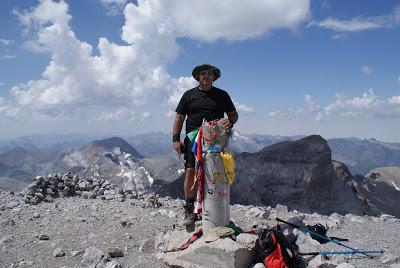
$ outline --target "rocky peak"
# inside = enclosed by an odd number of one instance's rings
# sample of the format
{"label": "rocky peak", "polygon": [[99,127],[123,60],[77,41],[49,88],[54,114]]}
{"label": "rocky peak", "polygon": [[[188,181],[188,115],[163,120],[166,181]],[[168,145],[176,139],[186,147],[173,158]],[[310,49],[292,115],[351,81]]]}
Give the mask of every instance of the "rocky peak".
{"label": "rocky peak", "polygon": [[342,213],[352,212],[358,214],[362,213],[363,205],[352,192],[347,189],[342,181],[338,179],[332,164],[331,152],[327,142],[321,136],[314,135],[295,141],[284,141],[267,147],[256,153],[243,153],[235,155],[236,169],[236,178],[231,190],[232,201],[236,203],[249,204],[269,205],[274,206],[280,203],[296,209],[305,209],[327,213],[338,211]]}
{"label": "rocky peak", "polygon": [[119,148],[120,151],[123,152],[130,154],[135,157],[140,159],[144,158],[143,157],[136,149],[123,139],[119,137],[113,137],[104,139],[100,140],[97,140],[93,142],[84,148],[93,148],[100,147],[108,151],[113,151],[114,148]]}

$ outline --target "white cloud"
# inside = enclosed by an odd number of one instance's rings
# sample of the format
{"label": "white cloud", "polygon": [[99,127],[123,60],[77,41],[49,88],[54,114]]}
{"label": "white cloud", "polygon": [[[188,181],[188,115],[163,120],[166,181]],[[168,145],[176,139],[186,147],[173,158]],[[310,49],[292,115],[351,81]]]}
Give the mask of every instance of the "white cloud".
{"label": "white cloud", "polygon": [[145,113],[142,113],[142,117],[143,121],[145,119],[147,119],[151,117],[151,113],[147,112],[143,112]]}
{"label": "white cloud", "polygon": [[14,43],[14,40],[11,40],[0,38],[0,45],[7,46],[8,46]]}
{"label": "white cloud", "polygon": [[[263,35],[275,29],[282,28],[293,30],[309,17],[310,0],[289,1],[259,0],[250,1],[244,6],[241,0],[211,0],[202,2],[183,0],[156,0],[138,1],[138,5],[129,2],[124,9],[125,23],[122,28],[121,38],[128,45],[119,45],[112,43],[106,38],[100,38],[97,47],[99,55],[94,55],[92,45],[77,38],[70,25],[72,17],[68,12],[68,4],[64,1],[41,0],[37,6],[28,10],[14,10],[23,26],[33,33],[34,38],[27,43],[31,50],[49,53],[52,58],[44,71],[41,79],[28,81],[13,87],[10,92],[21,108],[35,111],[52,107],[79,107],[83,105],[95,105],[116,106],[145,105],[149,99],[156,98],[169,107],[175,106],[184,91],[194,86],[197,82],[191,77],[174,78],[170,76],[166,67],[178,57],[180,49],[176,38],[184,37],[206,42],[222,39],[229,40],[242,40]],[[243,110],[247,111],[252,108],[242,106]]]}
{"label": "white cloud", "polygon": [[172,110],[170,110],[164,114],[166,115],[164,116],[169,117],[174,117],[176,114],[176,112]]}
{"label": "white cloud", "polygon": [[310,112],[314,112],[318,111],[320,107],[319,106],[314,100],[312,96],[308,94],[306,95],[305,96],[305,100],[307,105]]}
{"label": "white cloud", "polygon": [[[316,103],[311,95],[305,95],[305,102],[309,112],[314,116],[316,121],[321,121],[328,118],[339,117],[371,117],[380,118],[384,117],[389,118],[400,118],[400,96],[393,96],[387,99],[381,98],[376,95],[372,89],[368,89],[360,96],[348,96],[341,94],[336,94],[333,101],[329,102],[326,106],[321,106]],[[296,111],[292,108],[287,111],[280,111],[270,112],[267,116],[274,117],[284,117],[296,119],[304,112],[300,109]]]}
{"label": "white cloud", "polygon": [[100,0],[100,1],[107,10],[107,14],[111,16],[114,16],[120,13],[123,9],[124,8],[127,1],[128,0]]}
{"label": "white cloud", "polygon": [[365,18],[360,16],[349,19],[327,18],[321,21],[311,21],[308,25],[308,27],[315,26],[331,30],[338,32],[356,32],[375,29],[384,28],[390,28],[394,27],[398,25],[400,21],[400,8],[398,5],[391,14],[387,15],[368,17]]}
{"label": "white cloud", "polygon": [[306,96],[305,94],[305,101],[308,108],[308,111],[315,115],[315,119],[318,121],[321,121],[323,118],[323,114],[320,110],[320,106],[316,103],[311,95],[307,94]]}
{"label": "white cloud", "polygon": [[136,120],[136,116],[135,112],[130,109],[129,109],[126,107],[122,107],[112,112],[102,112],[98,120],[109,121],[123,120],[130,121],[134,121]]}
{"label": "white cloud", "polygon": [[393,96],[389,99],[388,100],[389,102],[393,104],[400,104],[400,96]]}
{"label": "white cloud", "polygon": [[240,112],[245,113],[254,113],[254,109],[251,107],[249,107],[243,104],[241,104],[235,100],[232,100],[235,106],[236,110],[240,113]]}
{"label": "white cloud", "polygon": [[323,117],[332,117],[336,116],[343,117],[391,117],[400,118],[400,96],[393,96],[388,99],[384,99],[377,96],[372,89],[367,89],[361,96],[351,97],[340,94],[336,94],[335,99],[327,105],[320,111]]}
{"label": "white cloud", "polygon": [[267,116],[270,117],[277,117],[293,119],[298,121],[303,114],[303,112],[304,112],[302,108],[296,110],[292,108],[290,108],[289,111],[283,112],[285,111],[273,111],[268,113]]}
{"label": "white cloud", "polygon": [[336,94],[334,101],[327,105],[324,109],[326,115],[333,115],[337,114],[341,116],[354,116],[365,115],[369,113],[378,111],[382,106],[385,102],[375,95],[374,90],[370,89],[363,93],[361,97],[349,97],[340,94]]}
{"label": "white cloud", "polygon": [[374,70],[373,68],[367,65],[361,67],[361,71],[364,75],[368,76],[372,74]]}
{"label": "white cloud", "polygon": [[0,55],[0,58],[5,59],[13,59],[17,56],[16,55],[10,54],[2,54],[4,55]]}

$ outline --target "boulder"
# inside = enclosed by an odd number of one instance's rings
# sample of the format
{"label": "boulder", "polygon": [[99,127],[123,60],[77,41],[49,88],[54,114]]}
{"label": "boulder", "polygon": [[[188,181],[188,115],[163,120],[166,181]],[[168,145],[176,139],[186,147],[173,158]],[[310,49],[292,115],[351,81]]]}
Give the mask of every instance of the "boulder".
{"label": "boulder", "polygon": [[[248,237],[244,236],[240,239],[245,245],[236,242],[229,238],[221,238],[210,243],[206,243],[203,236],[197,240],[186,249],[181,251],[167,253],[162,256],[167,265],[175,267],[194,267],[198,268],[203,267],[248,267],[252,264],[257,262],[258,258],[257,252],[254,249],[250,248],[252,243],[250,243]],[[186,242],[190,235],[184,231],[180,232],[176,232],[170,235],[167,248],[170,249],[179,247],[182,242]]]}

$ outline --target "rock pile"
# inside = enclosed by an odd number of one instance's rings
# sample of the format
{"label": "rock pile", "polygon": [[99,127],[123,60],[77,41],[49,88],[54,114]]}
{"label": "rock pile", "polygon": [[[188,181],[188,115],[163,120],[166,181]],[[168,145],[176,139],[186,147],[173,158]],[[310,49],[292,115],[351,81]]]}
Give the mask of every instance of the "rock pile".
{"label": "rock pile", "polygon": [[[105,179],[87,178],[83,179],[69,172],[67,173],[60,173],[52,175],[51,174],[46,177],[38,176],[34,178],[31,184],[30,183],[23,192],[24,198],[24,202],[32,205],[36,205],[43,201],[48,202],[53,202],[54,198],[63,197],[74,196],[76,195],[86,199],[92,199],[99,198],[103,200],[117,199],[122,202],[126,199],[130,199],[138,197],[136,192],[130,187],[120,187]],[[161,205],[157,203],[157,198],[153,197],[152,202],[153,206],[157,207]]]}

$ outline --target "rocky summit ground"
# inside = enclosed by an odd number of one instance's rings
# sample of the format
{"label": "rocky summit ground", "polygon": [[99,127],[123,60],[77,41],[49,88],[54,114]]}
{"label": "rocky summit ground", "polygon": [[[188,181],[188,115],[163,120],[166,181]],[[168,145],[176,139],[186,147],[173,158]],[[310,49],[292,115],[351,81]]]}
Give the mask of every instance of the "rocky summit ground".
{"label": "rocky summit ground", "polygon": [[[182,226],[182,201],[169,198],[161,198],[151,193],[129,199],[84,199],[78,196],[56,198],[51,202],[42,202],[36,205],[26,204],[22,194],[15,194],[8,192],[0,192],[0,267],[166,267],[160,247],[167,233],[176,230],[185,230]],[[276,223],[273,219],[277,216],[287,219],[295,216],[307,224],[321,223],[329,228],[328,235],[348,238],[354,247],[366,249],[382,249],[386,252],[371,259],[358,255],[335,255],[325,259],[319,256],[310,260],[309,267],[318,267],[350,267],[400,267],[400,219],[385,214],[379,217],[331,214],[330,216],[315,214],[305,214],[294,211],[286,212],[284,205],[276,208],[233,205],[231,209],[231,218],[244,229],[272,226]],[[301,251],[332,250],[347,250],[332,243],[321,245],[301,234],[297,238]]]}

